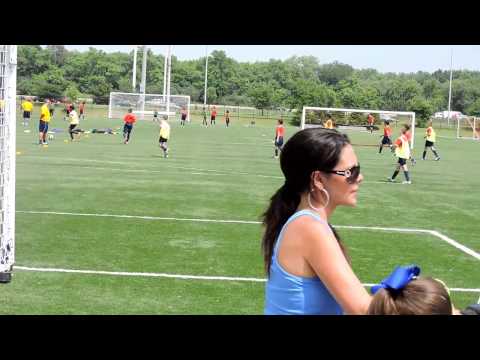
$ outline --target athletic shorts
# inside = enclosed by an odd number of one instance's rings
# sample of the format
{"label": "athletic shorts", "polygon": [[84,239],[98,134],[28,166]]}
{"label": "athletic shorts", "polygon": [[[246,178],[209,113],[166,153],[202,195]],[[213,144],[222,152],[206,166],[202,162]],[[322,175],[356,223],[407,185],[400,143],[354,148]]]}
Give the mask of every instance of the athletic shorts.
{"label": "athletic shorts", "polygon": [[382,140],[382,143],[383,145],[388,144],[392,144],[392,142],[390,138],[385,136],[384,136]]}
{"label": "athletic shorts", "polygon": [[46,122],[42,120],[40,120],[39,123],[39,132],[44,132],[44,133],[48,132],[48,122]]}
{"label": "athletic shorts", "polygon": [[166,139],[160,136],[159,141],[159,143],[165,143],[169,140],[167,139]]}
{"label": "athletic shorts", "polygon": [[69,129],[70,132],[78,125],[76,124],[70,124]]}
{"label": "athletic shorts", "polygon": [[186,120],[187,115],[185,114],[181,116],[181,120],[184,121]]}
{"label": "athletic shorts", "polygon": [[433,142],[426,140],[425,145],[425,147],[430,147],[434,146],[434,142]]}
{"label": "athletic shorts", "polygon": [[211,119],[213,121],[214,121],[216,117],[217,116],[213,116],[212,114]]}
{"label": "athletic shorts", "polygon": [[83,115],[84,111],[85,110],[79,110],[79,114],[82,115]]}
{"label": "athletic shorts", "polygon": [[406,165],[407,161],[407,159],[402,158],[398,158],[398,164],[402,165],[400,166]]}
{"label": "athletic shorts", "polygon": [[125,123],[124,128],[124,132],[126,131],[131,132],[133,127],[133,125],[131,124]]}
{"label": "athletic shorts", "polygon": [[275,142],[275,146],[279,148],[281,148],[283,145],[283,141],[284,143],[283,137],[279,137],[277,141]]}
{"label": "athletic shorts", "polygon": [[30,118],[31,112],[27,111],[24,111],[23,116],[23,118]]}

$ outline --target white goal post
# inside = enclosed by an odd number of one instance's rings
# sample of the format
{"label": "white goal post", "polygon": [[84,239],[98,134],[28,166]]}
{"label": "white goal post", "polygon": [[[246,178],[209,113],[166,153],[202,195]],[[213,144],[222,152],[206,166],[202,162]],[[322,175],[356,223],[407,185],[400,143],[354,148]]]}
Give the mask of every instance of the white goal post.
{"label": "white goal post", "polygon": [[110,94],[108,118],[122,118],[127,112],[131,108],[134,114],[140,115],[139,118],[143,120],[147,114],[147,119],[151,119],[155,112],[157,112],[159,116],[166,115],[170,117],[179,115],[183,107],[187,112],[187,121],[190,121],[190,96],[184,95],[177,95],[151,94],[134,93],[112,92]]}
{"label": "white goal post", "polygon": [[475,117],[464,116],[457,119],[457,138],[462,139],[467,139],[480,140],[480,119]]}
{"label": "white goal post", "polygon": [[[388,118],[392,122],[398,122],[397,117],[406,118],[410,123],[412,137],[411,142],[411,148],[413,149],[414,145],[415,125],[415,112],[394,111],[386,110],[353,109],[323,107],[303,106],[300,125],[301,130],[302,128],[322,126],[322,122],[316,124],[310,123],[309,125],[309,113],[314,113],[313,116],[316,120],[322,120],[320,115],[331,114],[335,120],[335,113],[341,113],[343,119],[349,119],[352,114],[360,113],[361,114],[377,114],[384,118]],[[348,120],[344,123],[339,124],[339,131],[343,128],[346,130],[354,128],[354,126],[348,126]],[[366,119],[365,117],[364,125],[366,126]]]}
{"label": "white goal post", "polygon": [[16,145],[16,82],[17,60],[17,45],[0,45],[0,205],[1,209],[0,218],[0,283],[6,283],[10,282],[15,258],[15,167]]}

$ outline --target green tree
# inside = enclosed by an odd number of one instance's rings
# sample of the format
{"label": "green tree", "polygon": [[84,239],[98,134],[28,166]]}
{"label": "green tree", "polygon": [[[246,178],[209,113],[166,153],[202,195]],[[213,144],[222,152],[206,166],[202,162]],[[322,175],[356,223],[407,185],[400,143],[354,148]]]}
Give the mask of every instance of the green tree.
{"label": "green tree", "polygon": [[53,68],[46,71],[32,76],[32,84],[31,90],[33,94],[38,96],[41,98],[61,98],[65,91],[68,85],[68,81],[64,77],[64,73],[62,69],[57,68]]}

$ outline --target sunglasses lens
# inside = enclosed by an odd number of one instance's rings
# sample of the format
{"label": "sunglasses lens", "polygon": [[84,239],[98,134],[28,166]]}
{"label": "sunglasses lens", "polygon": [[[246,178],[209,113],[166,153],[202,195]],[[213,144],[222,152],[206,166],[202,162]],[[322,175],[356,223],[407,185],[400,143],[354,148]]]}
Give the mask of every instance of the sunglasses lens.
{"label": "sunglasses lens", "polygon": [[350,183],[355,183],[357,180],[359,176],[360,172],[360,165],[356,166],[355,166],[350,169],[350,174],[347,178],[347,181]]}

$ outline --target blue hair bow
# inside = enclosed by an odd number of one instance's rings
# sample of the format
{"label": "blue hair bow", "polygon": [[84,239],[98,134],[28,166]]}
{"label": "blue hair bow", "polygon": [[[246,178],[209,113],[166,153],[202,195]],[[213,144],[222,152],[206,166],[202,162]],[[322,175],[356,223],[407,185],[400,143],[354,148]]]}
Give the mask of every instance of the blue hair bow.
{"label": "blue hair bow", "polygon": [[414,264],[410,266],[397,266],[393,272],[378,285],[371,286],[371,293],[374,294],[381,288],[397,290],[403,289],[406,285],[420,274],[420,268]]}

